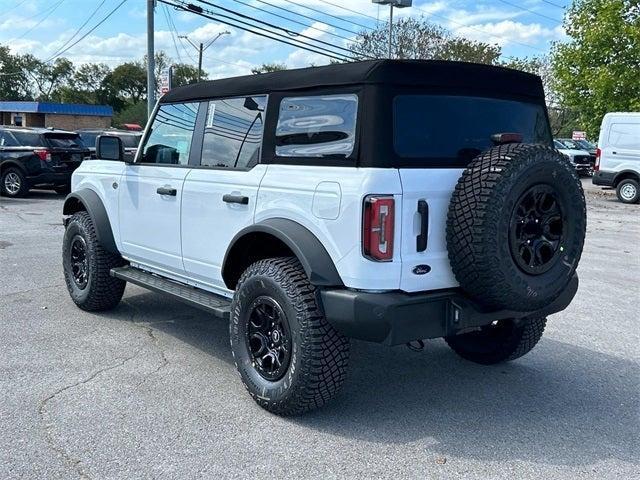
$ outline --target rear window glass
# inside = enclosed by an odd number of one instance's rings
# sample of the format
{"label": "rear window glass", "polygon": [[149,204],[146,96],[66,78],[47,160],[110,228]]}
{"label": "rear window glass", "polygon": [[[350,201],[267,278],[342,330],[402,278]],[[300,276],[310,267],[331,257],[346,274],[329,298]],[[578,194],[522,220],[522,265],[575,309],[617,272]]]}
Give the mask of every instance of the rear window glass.
{"label": "rear window glass", "polygon": [[12,131],[12,136],[16,139],[20,146],[43,147],[45,146],[42,139],[41,135],[37,133],[16,131]]}
{"label": "rear window glass", "polygon": [[640,123],[615,123],[611,125],[608,142],[608,145],[621,148],[638,149],[640,150]]}
{"label": "rear window glass", "polygon": [[493,146],[491,136],[498,133],[522,133],[524,143],[551,145],[551,137],[544,106],[516,101],[479,97],[432,95],[399,95],[394,100],[394,145],[396,153],[400,156],[406,158],[437,161],[446,160],[457,166],[463,166],[479,154]]}
{"label": "rear window glass", "polygon": [[354,151],[358,102],[357,94],[333,95],[294,97],[284,98],[281,103],[276,133],[276,155],[280,157],[348,157]]}
{"label": "rear window glass", "polygon": [[45,137],[50,146],[54,148],[84,148],[84,145],[79,135],[59,134],[47,134]]}

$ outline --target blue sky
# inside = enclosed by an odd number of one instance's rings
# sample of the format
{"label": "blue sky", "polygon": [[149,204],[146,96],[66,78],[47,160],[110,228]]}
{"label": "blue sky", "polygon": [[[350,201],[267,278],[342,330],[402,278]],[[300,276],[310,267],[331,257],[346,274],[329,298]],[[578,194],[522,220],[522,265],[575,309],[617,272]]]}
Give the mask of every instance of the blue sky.
{"label": "blue sky", "polygon": [[[540,55],[548,51],[551,42],[566,38],[561,23],[564,13],[563,8],[570,0],[460,0],[444,1],[414,0],[414,7],[395,11],[397,16],[423,16],[447,28],[457,35],[502,45],[504,57]],[[178,39],[170,26],[172,20],[179,35],[187,35],[195,43],[208,41],[224,30],[231,33],[222,37],[205,53],[204,67],[212,77],[230,76],[249,72],[251,67],[266,62],[279,62],[294,67],[325,63],[329,60],[322,56],[277,43],[236,29],[158,4],[156,11],[156,48],[164,50],[176,61],[195,63],[196,51],[183,40]],[[43,59],[48,59],[62,48],[101,3],[102,5],[75,39],[99,22],[123,0],[0,0],[0,43],[9,46],[15,53],[31,53]],[[388,17],[388,7],[378,7],[368,0],[310,0],[211,0],[215,4],[241,12],[254,18],[275,23],[330,43],[342,44],[358,30],[375,27],[378,19],[385,21]],[[75,62],[104,62],[113,66],[124,61],[141,58],[146,50],[146,0],[127,0],[120,9],[81,42],[64,54]],[[244,4],[249,4],[304,23],[307,27],[275,17]]]}

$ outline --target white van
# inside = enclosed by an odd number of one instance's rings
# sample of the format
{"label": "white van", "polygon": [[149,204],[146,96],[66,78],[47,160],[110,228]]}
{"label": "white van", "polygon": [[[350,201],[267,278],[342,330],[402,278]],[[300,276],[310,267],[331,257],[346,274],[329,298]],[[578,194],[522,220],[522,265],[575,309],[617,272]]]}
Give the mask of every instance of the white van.
{"label": "white van", "polygon": [[609,113],[604,116],[600,132],[593,184],[616,188],[618,199],[624,203],[640,203],[640,112],[634,113]]}

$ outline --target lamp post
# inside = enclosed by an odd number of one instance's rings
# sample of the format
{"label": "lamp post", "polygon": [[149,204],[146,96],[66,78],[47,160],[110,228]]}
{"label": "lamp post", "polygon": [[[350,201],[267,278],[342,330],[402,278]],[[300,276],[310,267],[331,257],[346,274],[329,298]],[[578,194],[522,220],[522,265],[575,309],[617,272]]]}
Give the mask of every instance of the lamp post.
{"label": "lamp post", "polygon": [[393,15],[394,7],[400,8],[411,7],[412,5],[412,0],[372,0],[372,3],[382,5],[390,5],[390,11],[389,22],[388,57],[391,59],[393,56],[392,44],[393,30]]}
{"label": "lamp post", "polygon": [[197,79],[199,83],[201,79],[202,66],[203,58],[203,53],[217,40],[222,36],[231,33],[225,30],[217,35],[215,38],[205,45],[202,42],[197,45],[192,42],[186,35],[180,35],[179,38],[184,39],[192,45],[199,52],[198,69],[198,75]]}

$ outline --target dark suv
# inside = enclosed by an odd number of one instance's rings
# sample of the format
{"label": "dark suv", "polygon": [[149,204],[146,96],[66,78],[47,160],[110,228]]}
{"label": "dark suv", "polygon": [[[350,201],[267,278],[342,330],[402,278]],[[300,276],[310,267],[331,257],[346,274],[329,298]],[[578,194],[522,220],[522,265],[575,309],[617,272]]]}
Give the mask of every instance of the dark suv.
{"label": "dark suv", "polygon": [[96,140],[99,135],[109,135],[119,137],[124,148],[124,157],[125,161],[132,161],[135,157],[142,136],[142,132],[126,131],[128,130],[110,129],[103,130],[97,129],[82,129],[77,131],[83,142],[89,149],[91,153],[91,158],[96,158]]}
{"label": "dark suv", "polygon": [[89,154],[89,150],[83,144],[78,134],[61,130],[42,128],[0,127],[0,192],[3,196],[16,197],[21,197],[26,195],[31,187],[50,188],[61,194],[68,193],[70,188],[71,174]]}

